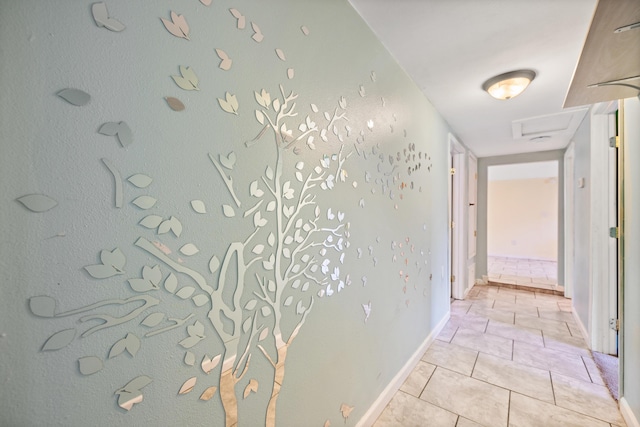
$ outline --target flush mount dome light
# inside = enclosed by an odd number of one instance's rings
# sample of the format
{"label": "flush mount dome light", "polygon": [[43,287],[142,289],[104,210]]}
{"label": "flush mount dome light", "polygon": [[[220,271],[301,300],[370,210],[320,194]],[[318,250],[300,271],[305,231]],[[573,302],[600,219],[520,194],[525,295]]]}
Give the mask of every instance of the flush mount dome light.
{"label": "flush mount dome light", "polygon": [[499,75],[488,79],[481,87],[493,97],[497,99],[504,100],[510,99],[518,95],[524,91],[535,77],[536,73],[531,70],[518,70]]}

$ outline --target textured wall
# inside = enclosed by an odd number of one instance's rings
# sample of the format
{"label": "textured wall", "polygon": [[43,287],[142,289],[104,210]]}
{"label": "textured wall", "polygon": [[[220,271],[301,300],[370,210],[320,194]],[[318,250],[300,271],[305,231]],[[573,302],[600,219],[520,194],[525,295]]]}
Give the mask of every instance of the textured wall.
{"label": "textured wall", "polygon": [[215,1],[134,2],[111,0],[104,5],[72,0],[51,2],[1,0],[0,5],[0,191],[1,255],[0,341],[1,425],[217,425],[238,423],[242,425],[354,425],[448,310],[445,270],[447,255],[447,126],[346,1]]}

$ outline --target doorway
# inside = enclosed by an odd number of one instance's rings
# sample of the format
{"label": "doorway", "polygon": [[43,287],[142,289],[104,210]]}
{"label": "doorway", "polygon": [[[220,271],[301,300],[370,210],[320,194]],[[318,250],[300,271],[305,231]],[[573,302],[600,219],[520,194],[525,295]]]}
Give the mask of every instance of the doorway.
{"label": "doorway", "polygon": [[490,282],[520,286],[524,288],[543,289],[553,291],[558,294],[564,294],[564,288],[558,284],[558,182],[559,161],[550,161],[489,166],[487,188],[488,193],[487,214],[487,258],[488,276]]}
{"label": "doorway", "polygon": [[464,187],[466,171],[465,162],[466,151],[460,142],[451,134],[449,134],[449,168],[450,172],[449,183],[449,259],[449,269],[450,295],[451,299],[464,299],[469,289],[464,285],[468,282],[465,277],[465,249],[464,244],[466,237],[465,233],[464,196]]}

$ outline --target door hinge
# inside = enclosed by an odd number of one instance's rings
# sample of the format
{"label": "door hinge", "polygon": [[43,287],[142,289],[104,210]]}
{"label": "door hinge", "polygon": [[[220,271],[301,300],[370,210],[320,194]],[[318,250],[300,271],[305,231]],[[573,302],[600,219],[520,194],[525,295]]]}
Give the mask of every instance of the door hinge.
{"label": "door hinge", "polygon": [[609,137],[609,146],[612,148],[619,148],[619,136]]}
{"label": "door hinge", "polygon": [[452,167],[450,170],[450,174],[453,175],[455,175],[456,171],[456,169]]}
{"label": "door hinge", "polygon": [[473,232],[474,237],[477,237],[477,230],[474,230],[474,234]]}
{"label": "door hinge", "polygon": [[609,236],[612,238],[620,239],[620,231],[619,227],[610,227],[609,230]]}
{"label": "door hinge", "polygon": [[609,320],[609,323],[610,329],[617,331],[619,331],[620,327],[620,323],[619,319],[613,319],[613,318]]}
{"label": "door hinge", "polygon": [[455,222],[453,221],[451,221],[450,226],[451,229],[454,229],[455,227]]}
{"label": "door hinge", "polygon": [[451,283],[454,283],[455,281],[455,275],[452,275],[450,278]]}

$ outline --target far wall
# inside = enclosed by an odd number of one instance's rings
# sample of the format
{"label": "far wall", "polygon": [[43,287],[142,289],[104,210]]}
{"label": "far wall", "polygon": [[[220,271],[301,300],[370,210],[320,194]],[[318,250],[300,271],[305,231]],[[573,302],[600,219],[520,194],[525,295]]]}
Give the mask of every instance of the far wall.
{"label": "far wall", "polygon": [[551,178],[537,178],[488,181],[488,256],[494,256],[557,261],[557,237],[558,219],[556,214],[558,207],[558,181],[556,177]]}

